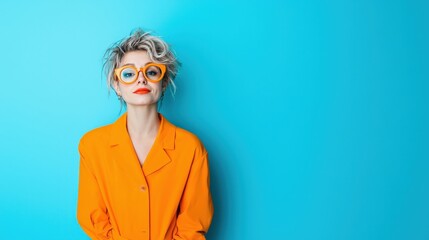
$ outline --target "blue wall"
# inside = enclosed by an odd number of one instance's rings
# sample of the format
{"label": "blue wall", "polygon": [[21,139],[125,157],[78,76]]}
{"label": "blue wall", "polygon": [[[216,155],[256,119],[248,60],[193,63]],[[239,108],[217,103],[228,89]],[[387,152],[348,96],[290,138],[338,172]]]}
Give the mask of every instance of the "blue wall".
{"label": "blue wall", "polygon": [[139,26],[155,32],[172,44],[184,66],[177,80],[178,90],[175,100],[167,98],[162,111],[170,121],[197,134],[209,150],[213,193],[216,212],[208,239],[308,239],[314,240],[429,239],[429,5],[427,1],[234,1],[109,1],[17,1],[0,2],[1,103],[0,132],[0,221],[1,239],[87,239],[75,220],[78,171],[77,144],[83,133],[95,127],[113,122],[119,115],[119,105],[113,92],[109,98],[101,71],[102,55],[107,47]]}

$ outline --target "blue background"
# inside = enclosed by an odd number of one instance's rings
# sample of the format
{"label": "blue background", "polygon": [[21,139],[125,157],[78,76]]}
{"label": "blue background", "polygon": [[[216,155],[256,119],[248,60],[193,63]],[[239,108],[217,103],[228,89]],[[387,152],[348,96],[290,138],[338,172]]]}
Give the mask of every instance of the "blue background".
{"label": "blue background", "polygon": [[175,99],[168,95],[161,110],[170,121],[197,134],[209,151],[215,214],[207,239],[319,239],[323,240],[362,239],[429,239],[429,3],[425,1],[379,1],[375,0],[347,1],[190,1],[15,1],[0,2],[0,58],[1,104],[0,131],[0,219],[1,239],[87,239],[75,219],[78,175],[78,141],[86,131],[112,122],[119,117],[119,105],[113,91],[109,97],[101,69],[103,52],[114,42],[126,36],[137,27],[154,31],[172,45],[183,65],[176,82],[178,89]]}

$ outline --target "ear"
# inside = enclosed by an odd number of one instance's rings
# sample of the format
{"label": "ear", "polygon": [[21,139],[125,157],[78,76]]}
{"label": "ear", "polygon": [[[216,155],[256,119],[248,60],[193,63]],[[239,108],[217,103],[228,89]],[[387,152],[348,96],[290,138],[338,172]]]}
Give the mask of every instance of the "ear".
{"label": "ear", "polygon": [[115,91],[118,96],[121,96],[121,92],[119,86],[119,82],[118,81],[114,81],[113,88],[114,86]]}
{"label": "ear", "polygon": [[163,79],[162,82],[162,86],[161,84],[162,88],[163,93],[166,89],[168,84],[168,83],[166,79]]}

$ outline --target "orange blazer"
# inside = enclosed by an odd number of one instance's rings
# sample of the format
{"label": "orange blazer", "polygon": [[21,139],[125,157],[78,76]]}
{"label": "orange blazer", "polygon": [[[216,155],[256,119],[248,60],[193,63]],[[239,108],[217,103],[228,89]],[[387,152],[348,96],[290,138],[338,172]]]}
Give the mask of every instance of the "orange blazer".
{"label": "orange blazer", "polygon": [[158,113],[161,123],[156,139],[142,167],[139,162],[126,127],[127,111],[112,124],[96,128],[84,134],[79,143],[80,162],[77,210],[77,220],[84,231],[93,239],[132,240],[159,240],[186,239],[190,240],[205,239],[205,234],[209,229],[214,211],[210,189],[209,165],[207,152],[202,143],[195,135],[170,123],[162,114]]}

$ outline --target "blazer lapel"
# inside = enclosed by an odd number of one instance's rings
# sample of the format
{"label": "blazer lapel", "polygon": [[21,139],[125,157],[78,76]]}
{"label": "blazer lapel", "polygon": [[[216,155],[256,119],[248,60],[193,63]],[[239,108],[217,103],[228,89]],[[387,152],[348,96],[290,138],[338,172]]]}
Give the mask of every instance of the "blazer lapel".
{"label": "blazer lapel", "polygon": [[171,150],[174,149],[175,133],[176,127],[167,120],[163,115],[159,113],[161,120],[160,129],[157,137],[148,155],[148,156],[143,165],[143,170],[145,175],[147,176],[157,171],[172,161],[167,152],[167,150]]}
{"label": "blazer lapel", "polygon": [[118,119],[112,125],[111,133],[109,142],[110,146],[110,157],[116,167],[126,176],[140,183],[145,182],[144,176],[141,170],[139,161],[136,154],[132,143],[127,130],[126,122],[127,116],[127,111]]}

